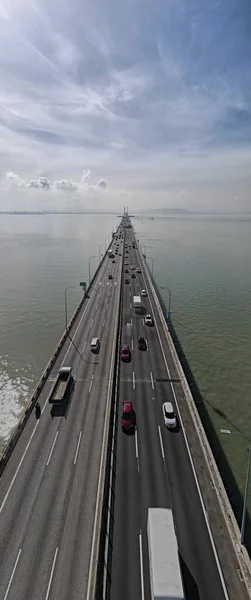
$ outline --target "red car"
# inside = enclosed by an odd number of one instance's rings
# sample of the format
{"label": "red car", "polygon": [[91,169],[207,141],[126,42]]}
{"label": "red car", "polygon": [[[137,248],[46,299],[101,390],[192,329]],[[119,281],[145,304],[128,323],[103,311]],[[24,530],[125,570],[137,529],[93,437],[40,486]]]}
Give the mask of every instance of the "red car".
{"label": "red car", "polygon": [[134,416],[132,403],[128,401],[123,401],[122,405],[121,422],[121,426],[123,430],[127,430],[133,428],[134,426]]}
{"label": "red car", "polygon": [[123,345],[121,349],[121,360],[125,362],[129,362],[131,359],[131,352],[128,345]]}

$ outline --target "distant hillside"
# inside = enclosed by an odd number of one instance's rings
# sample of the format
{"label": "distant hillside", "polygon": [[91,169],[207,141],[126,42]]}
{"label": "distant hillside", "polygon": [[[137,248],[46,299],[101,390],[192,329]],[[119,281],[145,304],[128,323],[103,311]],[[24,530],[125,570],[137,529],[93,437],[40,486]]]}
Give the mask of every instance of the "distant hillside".
{"label": "distant hillside", "polygon": [[167,208],[161,208],[159,209],[152,209],[144,210],[140,211],[140,214],[164,214],[169,213],[176,214],[184,214],[191,213],[191,211],[185,209]]}

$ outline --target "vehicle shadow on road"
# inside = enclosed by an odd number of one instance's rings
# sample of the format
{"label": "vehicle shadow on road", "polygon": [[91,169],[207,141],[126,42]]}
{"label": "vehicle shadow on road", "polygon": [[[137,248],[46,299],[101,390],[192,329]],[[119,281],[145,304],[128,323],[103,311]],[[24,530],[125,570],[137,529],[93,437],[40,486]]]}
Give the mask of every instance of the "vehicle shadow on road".
{"label": "vehicle shadow on road", "polygon": [[186,600],[201,600],[197,584],[194,578],[187,565],[180,554],[179,552],[179,554],[180,564],[181,568],[185,594]]}

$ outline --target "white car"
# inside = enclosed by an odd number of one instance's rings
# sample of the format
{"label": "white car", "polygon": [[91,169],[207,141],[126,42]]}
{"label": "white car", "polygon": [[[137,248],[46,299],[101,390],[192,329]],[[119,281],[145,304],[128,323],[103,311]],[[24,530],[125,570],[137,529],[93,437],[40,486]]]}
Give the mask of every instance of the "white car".
{"label": "white car", "polygon": [[141,269],[139,267],[136,269],[137,273],[141,273]]}
{"label": "white car", "polygon": [[174,412],[173,406],[171,402],[165,402],[162,407],[163,414],[165,426],[169,429],[173,429],[176,428],[177,424],[177,420],[176,416]]}
{"label": "white car", "polygon": [[152,326],[153,324],[153,320],[150,314],[149,314],[145,316],[145,324],[149,326]]}
{"label": "white car", "polygon": [[142,297],[147,297],[147,293],[145,289],[142,289],[141,294]]}
{"label": "white car", "polygon": [[131,265],[131,270],[135,270],[135,266],[133,265]]}

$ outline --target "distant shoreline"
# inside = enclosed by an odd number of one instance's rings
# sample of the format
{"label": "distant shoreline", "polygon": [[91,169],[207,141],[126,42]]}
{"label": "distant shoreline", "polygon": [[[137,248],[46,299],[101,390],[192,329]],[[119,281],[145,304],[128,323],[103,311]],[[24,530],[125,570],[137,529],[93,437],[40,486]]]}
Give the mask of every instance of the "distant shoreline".
{"label": "distant shoreline", "polygon": [[[202,212],[177,209],[169,209],[171,210],[166,209],[160,210],[157,209],[152,211],[147,211],[135,213],[135,217],[139,217],[143,218],[149,216],[156,217],[166,215],[164,216],[174,215],[172,216],[201,215],[214,215],[218,216],[223,215],[251,215],[251,211],[243,212],[224,211],[220,212],[206,211]],[[120,218],[123,215],[118,215],[116,211],[48,211],[44,210],[38,211],[22,211],[14,210],[16,211],[0,210],[0,216],[3,215],[47,215],[115,215]],[[134,214],[129,216],[134,217]]]}

